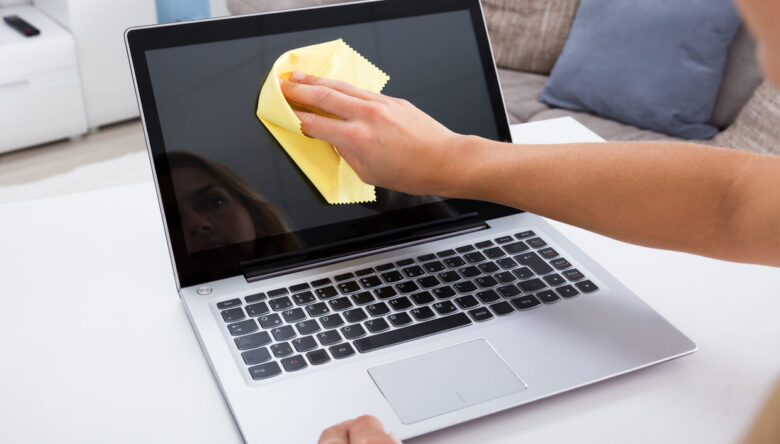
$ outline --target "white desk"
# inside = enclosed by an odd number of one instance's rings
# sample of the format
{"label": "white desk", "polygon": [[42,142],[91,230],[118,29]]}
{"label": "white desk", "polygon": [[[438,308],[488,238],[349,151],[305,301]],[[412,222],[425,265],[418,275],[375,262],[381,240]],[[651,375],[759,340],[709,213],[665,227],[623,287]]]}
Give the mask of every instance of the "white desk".
{"label": "white desk", "polygon": [[[241,439],[180,306],[174,285],[153,184],[142,184],[0,206],[0,407],[0,442],[114,443],[147,442],[230,443]],[[741,436],[780,369],[780,269],[729,263],[627,245],[556,222],[556,226],[700,345],[695,355],[412,440],[416,444],[449,443],[542,443],[547,442],[618,443],[733,443]],[[570,123],[535,127],[560,139],[562,124],[575,132]]]}

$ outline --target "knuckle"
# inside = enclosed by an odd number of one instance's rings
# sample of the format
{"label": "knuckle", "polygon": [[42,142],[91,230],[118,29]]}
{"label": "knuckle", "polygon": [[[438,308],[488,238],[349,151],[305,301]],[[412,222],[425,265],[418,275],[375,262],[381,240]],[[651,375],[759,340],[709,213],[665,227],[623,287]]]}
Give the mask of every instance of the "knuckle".
{"label": "knuckle", "polygon": [[320,86],[317,86],[313,88],[312,94],[313,98],[316,102],[323,102],[328,100],[332,98],[333,91],[329,88]]}

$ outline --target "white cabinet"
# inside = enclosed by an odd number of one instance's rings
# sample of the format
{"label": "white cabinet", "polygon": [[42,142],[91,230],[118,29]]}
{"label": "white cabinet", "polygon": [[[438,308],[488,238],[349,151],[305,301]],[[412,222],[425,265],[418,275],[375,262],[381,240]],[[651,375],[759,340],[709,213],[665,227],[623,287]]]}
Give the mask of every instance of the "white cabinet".
{"label": "white cabinet", "polygon": [[6,151],[82,134],[87,130],[87,124],[73,38],[65,29],[31,6],[14,6],[0,9],[0,16],[18,15],[40,29],[41,35],[28,38],[0,22],[0,152]]}

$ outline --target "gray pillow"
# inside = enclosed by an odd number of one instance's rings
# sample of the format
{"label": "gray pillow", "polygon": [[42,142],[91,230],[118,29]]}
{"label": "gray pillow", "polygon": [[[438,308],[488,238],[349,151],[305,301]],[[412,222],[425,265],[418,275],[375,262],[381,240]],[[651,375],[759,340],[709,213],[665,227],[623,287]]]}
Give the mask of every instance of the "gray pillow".
{"label": "gray pillow", "polygon": [[718,130],[709,123],[720,84],[728,48],[740,24],[740,20],[731,0],[581,0],[569,38],[539,99],[549,105],[597,114],[629,124],[689,139],[710,139]]}

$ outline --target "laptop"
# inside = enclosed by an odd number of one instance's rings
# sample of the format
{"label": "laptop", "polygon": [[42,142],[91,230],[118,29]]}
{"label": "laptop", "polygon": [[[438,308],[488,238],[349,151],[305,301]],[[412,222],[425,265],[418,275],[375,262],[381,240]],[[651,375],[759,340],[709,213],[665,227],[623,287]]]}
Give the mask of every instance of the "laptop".
{"label": "laptop", "polygon": [[376,202],[329,206],[255,115],[258,93],[275,59],[288,50],[340,38],[391,76],[384,93],[407,99],[454,131],[510,143],[510,130],[479,0],[375,1],[128,29],[126,41],[179,295],[206,359],[246,442],[314,443],[324,428],[363,414],[374,414],[403,440],[692,353],[696,345],[543,219],[520,210],[486,202],[408,195],[377,187]]}

